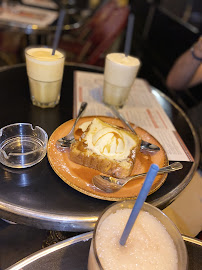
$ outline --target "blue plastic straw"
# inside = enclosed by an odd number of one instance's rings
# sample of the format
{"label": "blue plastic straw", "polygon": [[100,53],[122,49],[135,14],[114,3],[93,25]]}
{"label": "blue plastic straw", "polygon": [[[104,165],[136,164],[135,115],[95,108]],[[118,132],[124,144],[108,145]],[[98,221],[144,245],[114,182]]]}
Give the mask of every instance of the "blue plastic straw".
{"label": "blue plastic straw", "polygon": [[56,54],[55,53],[56,48],[57,49],[61,33],[63,25],[64,18],[66,13],[66,10],[64,9],[62,9],[59,14],[59,18],[57,24],[56,30],[54,38],[53,46],[52,55]]}
{"label": "blue plastic straw", "polygon": [[156,176],[159,169],[158,165],[154,164],[152,164],[147,174],[146,178],[139,194],[136,201],[129,218],[122,235],[120,240],[120,244],[123,246],[126,242],[129,235],[133,226],[140,211],[145,201],[150,190],[154,180]]}

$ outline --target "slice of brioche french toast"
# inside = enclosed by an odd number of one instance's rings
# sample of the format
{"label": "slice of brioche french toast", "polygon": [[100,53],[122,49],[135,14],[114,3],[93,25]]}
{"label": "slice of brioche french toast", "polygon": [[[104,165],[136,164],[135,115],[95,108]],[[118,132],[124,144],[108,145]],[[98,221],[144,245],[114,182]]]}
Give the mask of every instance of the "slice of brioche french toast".
{"label": "slice of brioche french toast", "polygon": [[[133,168],[137,152],[139,151],[140,147],[141,140],[139,136],[125,129],[104,122],[98,118],[94,118],[92,122],[83,124],[88,127],[83,133],[79,139],[72,144],[70,150],[69,154],[70,160],[78,164],[92,168],[97,170],[104,174],[110,175],[119,178],[125,177],[129,176]],[[82,131],[84,129],[81,127]]]}

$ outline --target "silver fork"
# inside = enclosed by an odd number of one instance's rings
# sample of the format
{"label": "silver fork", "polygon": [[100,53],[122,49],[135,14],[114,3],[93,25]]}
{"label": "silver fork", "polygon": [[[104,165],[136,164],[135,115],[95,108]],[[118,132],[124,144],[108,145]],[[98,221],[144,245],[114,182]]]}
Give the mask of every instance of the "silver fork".
{"label": "silver fork", "polygon": [[[155,153],[159,151],[160,149],[159,147],[155,145],[150,143],[143,140],[141,142],[140,151],[143,152]],[[125,126],[126,126],[135,134],[137,134],[133,128],[130,124],[119,112],[114,106],[110,105],[108,105],[108,106],[113,112],[122,122]]]}
{"label": "silver fork", "polygon": [[70,132],[65,136],[61,138],[56,141],[56,147],[61,148],[61,147],[64,148],[70,147],[70,146],[75,139],[74,134],[74,130],[76,125],[78,121],[82,115],[87,106],[87,103],[86,102],[82,102],[80,107],[79,112]]}
{"label": "silver fork", "polygon": [[[93,177],[92,181],[95,186],[104,191],[108,193],[112,193],[117,191],[119,190],[130,181],[140,177],[146,176],[148,174],[146,173],[142,173],[140,174],[139,174],[131,176],[124,178],[116,178],[109,176],[101,175],[97,175]],[[183,168],[183,165],[179,162],[175,162],[170,165],[159,169],[158,173],[156,174],[160,174],[169,173]]]}

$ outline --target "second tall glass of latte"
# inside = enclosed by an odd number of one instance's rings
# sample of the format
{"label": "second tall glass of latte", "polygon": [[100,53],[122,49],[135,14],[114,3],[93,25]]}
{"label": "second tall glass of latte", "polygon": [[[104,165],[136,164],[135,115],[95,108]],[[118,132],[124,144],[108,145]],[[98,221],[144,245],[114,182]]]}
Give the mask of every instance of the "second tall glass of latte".
{"label": "second tall glass of latte", "polygon": [[27,73],[29,80],[30,92],[31,98],[33,105],[43,108],[47,108],[54,107],[58,104],[60,99],[61,86],[63,75],[65,55],[60,51],[56,50],[54,55],[52,55],[52,48],[38,47],[30,47],[26,48],[25,53],[26,61]]}
{"label": "second tall glass of latte", "polygon": [[104,103],[109,105],[113,105],[120,108],[124,106],[127,99],[130,91],[138,72],[140,65],[139,59],[131,56],[127,56],[122,53],[111,53],[106,56],[105,62],[104,77],[103,99]]}

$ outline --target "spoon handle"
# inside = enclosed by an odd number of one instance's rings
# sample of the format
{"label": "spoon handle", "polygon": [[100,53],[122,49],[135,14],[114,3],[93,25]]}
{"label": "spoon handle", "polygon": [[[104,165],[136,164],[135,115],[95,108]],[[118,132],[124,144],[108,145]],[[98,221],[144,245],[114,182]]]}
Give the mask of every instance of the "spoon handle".
{"label": "spoon handle", "polygon": [[74,126],[75,126],[78,121],[86,108],[87,104],[87,102],[82,102],[80,107],[79,112],[75,121]]}
{"label": "spoon handle", "polygon": [[[142,151],[153,152],[157,152],[161,149],[159,147],[155,145],[150,143],[143,140],[142,140],[140,148]],[[129,128],[133,133],[137,135],[137,134],[133,128],[130,124],[119,112],[114,106],[110,105],[109,106],[109,107],[117,117],[121,120],[123,124]]]}
{"label": "spoon handle", "polygon": [[[172,172],[183,168],[183,165],[179,162],[176,162],[172,163],[172,164],[162,168],[160,168],[157,174],[158,175],[160,174]],[[126,184],[128,182],[137,178],[142,177],[147,175],[147,173],[144,173],[140,174],[127,177],[124,179],[119,179],[118,181],[114,181],[112,176],[111,178],[110,176],[110,181],[122,186]]]}
{"label": "spoon handle", "polygon": [[123,117],[114,106],[111,105],[109,106],[113,112],[117,117],[118,118],[122,121],[122,123],[126,125],[134,134],[137,134],[128,121],[124,118]]}
{"label": "spoon handle", "polygon": [[73,138],[73,133],[76,125],[78,121],[82,115],[87,105],[87,104],[86,102],[82,102],[80,107],[79,112],[73,125],[68,135],[67,135],[60,139],[61,140],[66,140],[66,139],[68,140],[70,136],[70,134],[71,134]]}

